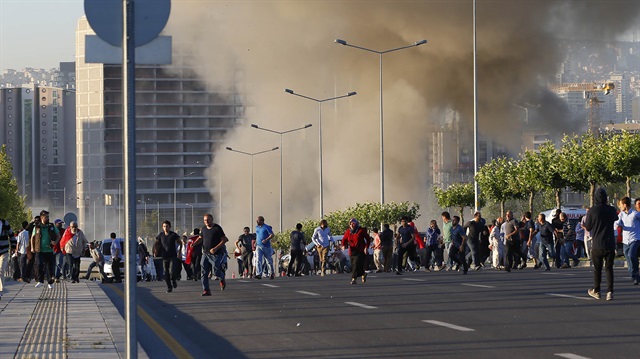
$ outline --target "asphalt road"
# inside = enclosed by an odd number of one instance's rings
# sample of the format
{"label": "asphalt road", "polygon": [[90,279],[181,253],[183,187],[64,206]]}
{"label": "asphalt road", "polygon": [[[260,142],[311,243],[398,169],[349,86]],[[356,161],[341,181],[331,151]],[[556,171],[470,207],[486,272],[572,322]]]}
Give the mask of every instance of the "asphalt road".
{"label": "asphalt road", "polygon": [[[487,270],[472,272],[465,276],[458,272],[387,274],[370,274],[365,284],[350,285],[348,274],[337,275],[254,280],[228,279],[227,289],[223,292],[212,282],[212,297],[201,297],[200,282],[181,281],[173,293],[165,293],[165,282],[138,283],[139,316],[146,319],[138,321],[138,339],[152,358],[184,357],[249,358],[411,358],[460,358],[464,357],[485,358],[638,358],[640,351],[640,286],[633,286],[625,268],[615,269],[615,297],[613,301],[591,299],[586,292],[592,284],[592,270],[588,268],[542,271],[529,268],[510,273]],[[122,285],[105,285],[107,293],[122,313]]]}

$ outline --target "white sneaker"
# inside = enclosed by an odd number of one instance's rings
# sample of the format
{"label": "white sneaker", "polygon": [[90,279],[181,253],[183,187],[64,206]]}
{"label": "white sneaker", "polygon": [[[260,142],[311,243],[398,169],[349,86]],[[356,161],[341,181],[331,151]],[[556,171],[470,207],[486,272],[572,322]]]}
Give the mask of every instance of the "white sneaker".
{"label": "white sneaker", "polygon": [[38,282],[35,284],[35,288],[40,288],[43,284],[42,282]]}
{"label": "white sneaker", "polygon": [[609,301],[613,300],[613,294],[612,292],[608,292],[606,296],[606,300]]}
{"label": "white sneaker", "polygon": [[48,285],[48,289],[53,289],[53,284],[48,284],[47,287]]}

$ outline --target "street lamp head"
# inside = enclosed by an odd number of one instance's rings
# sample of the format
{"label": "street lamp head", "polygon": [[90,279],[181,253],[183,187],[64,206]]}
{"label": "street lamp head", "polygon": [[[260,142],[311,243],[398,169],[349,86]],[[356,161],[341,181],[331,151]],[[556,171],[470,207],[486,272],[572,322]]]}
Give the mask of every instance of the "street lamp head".
{"label": "street lamp head", "polygon": [[312,124],[308,124],[303,127],[306,128],[312,127]]}
{"label": "street lamp head", "polygon": [[254,128],[259,128],[259,126],[255,124],[251,124],[251,127]]}
{"label": "street lamp head", "polygon": [[279,149],[279,147],[275,147],[271,150],[274,151]]}
{"label": "street lamp head", "polygon": [[357,94],[357,92],[350,92],[346,95],[348,96],[352,96]]}
{"label": "street lamp head", "polygon": [[234,150],[230,147],[226,147],[227,150],[233,151]]}
{"label": "street lamp head", "polygon": [[347,42],[344,40],[339,39],[335,39],[334,42],[335,43],[343,45],[347,45]]}
{"label": "street lamp head", "polygon": [[293,94],[294,94],[294,91],[290,89],[286,89],[284,90],[286,93]]}
{"label": "street lamp head", "polygon": [[425,39],[415,42],[414,46],[417,46],[427,43],[427,40],[423,40]]}

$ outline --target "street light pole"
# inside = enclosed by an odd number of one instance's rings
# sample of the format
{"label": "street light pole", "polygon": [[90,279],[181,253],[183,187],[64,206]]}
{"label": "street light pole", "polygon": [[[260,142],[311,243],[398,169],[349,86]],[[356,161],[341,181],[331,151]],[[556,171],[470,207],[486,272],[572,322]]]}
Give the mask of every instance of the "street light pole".
{"label": "street light pole", "polygon": [[304,95],[296,93],[290,89],[284,89],[286,93],[310,100],[318,103],[319,110],[318,114],[319,140],[319,164],[320,200],[320,218],[322,219],[324,216],[323,191],[323,165],[322,142],[322,109],[321,105],[324,102],[335,100],[342,98],[353,96],[357,94],[356,92],[349,92],[345,95],[330,98],[322,99],[318,99],[314,98]]}
{"label": "street light pole", "polygon": [[191,207],[191,230],[193,230],[194,226],[194,206],[195,205],[186,203],[186,205]]}
{"label": "street light pole", "polygon": [[236,150],[230,147],[226,147],[227,150],[250,156],[251,158],[251,180],[250,187],[251,185],[250,192],[250,219],[249,226],[253,221],[254,199],[253,171],[253,160],[254,156],[265,153],[277,150],[279,149],[279,147],[275,147],[271,149],[252,153],[244,152],[245,151]]}
{"label": "street light pole", "polygon": [[[174,178],[174,198],[173,202],[174,206],[174,218],[173,223],[174,229],[177,224],[177,178]],[[195,171],[189,173],[185,176],[182,177],[182,178],[184,182],[184,178],[191,176],[195,174]],[[184,184],[183,182],[183,186],[184,188]]]}
{"label": "street light pole", "polygon": [[289,133],[301,130],[308,128],[312,126],[312,124],[308,124],[302,127],[297,128],[285,131],[277,131],[261,127],[255,124],[251,124],[251,127],[261,130],[273,133],[278,134],[280,138],[280,226],[279,231],[282,232],[283,230],[283,145],[282,143],[283,139],[283,135]]}
{"label": "street light pole", "polygon": [[384,165],[384,131],[383,108],[383,56],[384,54],[418,46],[427,43],[427,40],[421,40],[409,45],[405,46],[382,51],[375,50],[347,43],[347,41],[339,39],[334,39],[335,43],[365,51],[375,53],[379,55],[379,97],[380,136],[380,198],[381,204],[385,204]]}

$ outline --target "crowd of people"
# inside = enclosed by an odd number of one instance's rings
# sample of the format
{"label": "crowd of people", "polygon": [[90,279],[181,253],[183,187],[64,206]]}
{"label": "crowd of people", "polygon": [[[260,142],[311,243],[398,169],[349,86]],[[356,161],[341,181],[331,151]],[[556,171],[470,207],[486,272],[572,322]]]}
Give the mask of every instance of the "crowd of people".
{"label": "crowd of people", "polygon": [[[559,209],[554,212],[550,221],[542,212],[535,219],[529,211],[516,221],[512,210],[488,223],[478,211],[471,220],[463,224],[459,216],[452,216],[446,211],[441,213],[441,229],[436,220],[431,220],[422,235],[409,217],[403,217],[395,233],[388,224],[382,224],[382,230],[363,228],[356,218],[352,218],[340,241],[333,241],[327,221],[323,219],[315,229],[308,244],[300,223],[290,235],[289,261],[283,269],[287,276],[300,276],[306,273],[325,276],[328,271],[351,270],[350,284],[365,283],[369,272],[394,272],[400,276],[406,271],[460,271],[464,274],[487,267],[508,272],[527,268],[530,261],[535,269],[568,268],[579,265],[581,258],[590,254],[594,269],[594,286],[587,291],[590,296],[600,299],[601,272],[604,267],[607,280],[607,300],[613,300],[613,263],[616,251],[615,230],[622,232],[623,248],[633,285],[639,285],[638,254],[640,247],[640,198],[633,201],[626,196],[618,201],[619,211],[609,205],[605,189],[597,189],[595,205],[575,222]],[[23,222],[20,231],[15,233],[7,221],[1,219],[2,229],[0,240],[0,299],[2,295],[4,275],[11,255],[14,267],[12,273],[15,280],[29,283],[34,279],[38,288],[46,284],[50,288],[62,279],[71,279],[72,284],[80,281],[80,257],[89,255],[92,260],[83,279],[90,279],[93,268],[98,267],[101,276],[105,278],[105,258],[97,242],[89,242],[76,222],[71,222],[66,229],[62,220],[49,221],[49,213],[44,210],[30,222]],[[188,280],[201,281],[204,296],[211,296],[210,279],[217,280],[221,290],[225,290],[228,254],[226,246],[228,239],[222,228],[214,222],[211,213],[203,216],[204,227],[194,229],[191,236],[180,236],[171,230],[171,221],[164,221],[150,254],[141,238],[138,247],[138,257],[143,279],[148,277],[147,270],[151,256],[160,258],[162,264],[158,270],[158,279],[164,279],[169,294],[176,289],[184,268]],[[273,231],[262,216],[257,216],[254,234],[247,226],[235,242],[235,256],[238,261],[238,273],[242,278],[275,279]],[[121,282],[122,245],[113,232],[110,253],[114,282]],[[338,257],[337,264],[332,264],[331,257]],[[348,259],[342,252],[348,248]]]}

